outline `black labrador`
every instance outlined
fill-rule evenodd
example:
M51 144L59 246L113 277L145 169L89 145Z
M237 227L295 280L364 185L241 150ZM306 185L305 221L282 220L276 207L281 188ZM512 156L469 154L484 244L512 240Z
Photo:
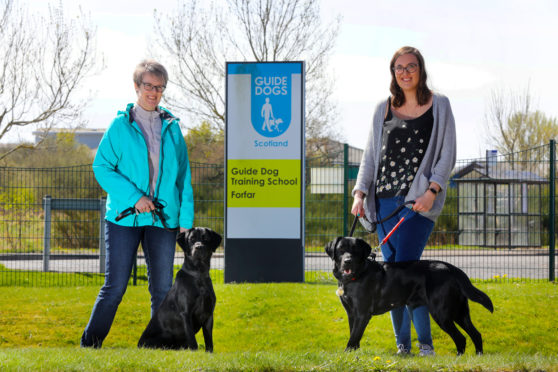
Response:
M391 263L374 261L375 255L371 256L371 248L363 239L344 237L340 237L326 244L325 250L334 262L333 274L337 278L339 287L337 293L348 315L350 335L346 350L358 349L365 329L372 315L378 315L407 304L411 308L426 305L432 317L444 332L449 334L455 343L458 356L465 351L466 339L458 330L454 323L458 324L471 338L475 346L477 355L483 353L482 337L471 322L468 299L479 303L493 313L493 303L486 294L473 286L467 275L460 269L446 262L425 260Z
M213 339L212 335L213 323L213 314L216 302L216 298L209 273L211 256L221 242L221 235L208 228L195 227L178 235L177 242L184 252L184 262L181 269L177 273L174 284L148 324L138 343L138 347L172 349L186 349L198 350L198 345L194 335L202 328L205 344L205 349L208 353L213 351Z

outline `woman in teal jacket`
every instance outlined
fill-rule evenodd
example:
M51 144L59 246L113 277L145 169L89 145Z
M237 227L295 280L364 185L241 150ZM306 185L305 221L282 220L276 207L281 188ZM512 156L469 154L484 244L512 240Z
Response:
M133 76L135 89L138 96L137 103L128 105L125 111L120 111L101 140L93 165L95 176L102 188L107 192L106 217L106 269L105 282L98 295L88 324L81 338L81 346L100 348L110 329L119 304L126 289L138 247L141 242L146 261L151 301L151 314L155 312L172 285L173 264L177 231L191 228L193 224L193 194L187 150L177 119L167 110L158 105L168 80L167 70L154 60L144 60L137 66Z

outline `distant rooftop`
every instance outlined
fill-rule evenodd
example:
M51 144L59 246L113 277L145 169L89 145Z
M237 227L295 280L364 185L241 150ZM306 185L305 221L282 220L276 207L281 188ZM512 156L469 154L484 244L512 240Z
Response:
M101 139L106 129L104 128L80 128L76 129L58 128L48 130L48 136L53 136L59 133L73 133L76 142L87 146L92 150L96 150L98 147ZM33 132L35 139L35 143L38 143L45 135L46 130L40 129Z
M456 169L452 177L452 180L457 182L462 181L484 181L517 182L540 183L545 183L549 181L545 178L531 171L512 169L508 162L493 162L489 161L487 166L487 161L474 161L464 166Z

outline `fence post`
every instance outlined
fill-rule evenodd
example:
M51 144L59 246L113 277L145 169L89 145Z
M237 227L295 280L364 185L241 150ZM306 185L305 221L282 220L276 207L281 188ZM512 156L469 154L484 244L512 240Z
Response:
M550 173L549 206L549 281L555 281L555 210L555 175L555 164L556 158L555 149L555 140L551 138L550 143Z
M348 207L348 180L349 176L348 161L348 146L346 142L344 145L344 155L343 159L344 175L344 180L343 203L343 236L348 236L349 232L348 231L348 217L347 213Z
M105 220L104 222L106 211L106 197L101 197L99 201L100 218L99 239L99 272L103 275L105 272L106 256L105 233Z
M43 271L48 273L49 269L50 254L51 232L51 203L52 199L50 195L46 195L43 199L44 219L44 227L43 250Z

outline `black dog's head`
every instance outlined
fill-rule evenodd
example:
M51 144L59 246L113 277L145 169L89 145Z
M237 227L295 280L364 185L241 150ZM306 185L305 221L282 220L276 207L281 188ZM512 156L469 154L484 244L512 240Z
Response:
M339 237L327 244L325 248L326 252L334 262L333 275L339 280L353 280L363 271L366 265L366 261L372 250L369 244L368 244L362 239L350 237Z
M217 248L221 242L222 239L220 235L211 229L202 227L195 227L179 234L177 238L177 242L184 252L185 254L185 260L190 260L196 267L203 266L209 269L210 261L212 254Z

